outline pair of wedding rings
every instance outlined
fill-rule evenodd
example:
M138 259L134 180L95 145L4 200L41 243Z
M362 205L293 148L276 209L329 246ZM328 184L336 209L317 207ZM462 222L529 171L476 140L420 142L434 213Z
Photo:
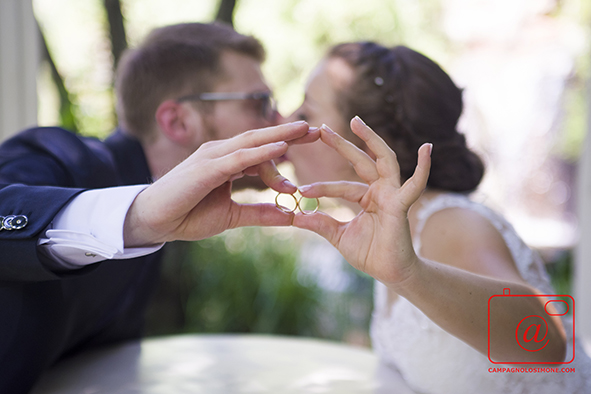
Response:
M277 207L284 212L289 213L293 213L298 209L302 214L307 215L313 214L317 212L319 208L320 203L318 198L315 198L316 202L316 208L312 211L308 211L302 208L302 200L305 198L301 195L299 199L293 194L283 193L278 193L275 199L275 203ZM292 197L296 205L292 209L281 204L280 205L279 199L282 194L288 195Z

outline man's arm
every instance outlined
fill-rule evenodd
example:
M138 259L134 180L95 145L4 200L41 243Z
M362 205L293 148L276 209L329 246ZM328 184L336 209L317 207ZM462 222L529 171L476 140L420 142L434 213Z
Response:
M108 258L130 258L157 250L163 242L179 239L201 239L221 232L228 228L249 225L291 225L292 215L280 211L272 204L240 205L230 199L231 181L244 175L259 175L267 185L279 191L290 193L295 191L295 187L279 174L270 160L284 154L288 143L311 142L319 137L318 130L309 131L307 124L299 122L245 133L232 139L207 143L190 157L157 182L149 186L138 195L103 203L104 207L95 206L90 214L93 220L77 214L64 216L57 214L72 201L72 206L81 206L74 201L91 201L98 191L83 192L82 188L59 187L10 184L0 187L0 214L25 214L28 218L27 227L17 231L0 231L0 249L6 256L0 264L0 281L33 281L59 279L55 271L80 266ZM75 165L64 165L58 152L37 154L44 149L24 149L13 143L20 151L18 160L0 162L0 182L25 181L31 177L36 182L71 184L72 175L62 171ZM85 147L76 146L70 133L51 129L43 131L42 138L31 138L39 148L44 144L38 141L57 131L57 136L70 149L66 150L57 143L55 149L66 154L73 150L81 157L93 155L80 153ZM46 238L50 241L42 240L38 254L37 244L40 238ZM73 222L65 217L77 219L78 225ZM100 162L104 165L108 160L103 158ZM55 231L49 226L58 225ZM96 247L101 244L100 254ZM0 150L7 149L7 143ZM85 184L83 180L74 183Z
M259 175L268 186L279 192L293 193L297 188L276 172L270 161L285 154L289 143L309 142L319 137L319 130L310 130L306 122L297 122L246 132L230 139L205 143L187 159L139 194L129 209L125 222L124 231L125 247L150 245L175 240L197 240L213 236L231 228L246 226L290 226L294 216L280 210L273 204L238 204L231 199L231 181L245 175Z
M2 255L0 262L0 281L30 281L51 280L59 278L44 265L43 257L37 253L37 239L49 225L53 218L69 200L82 191L82 189L51 187L47 186L29 186L20 184L0 186L0 216L21 215L27 218L27 224L20 229L10 230L0 230L0 251Z

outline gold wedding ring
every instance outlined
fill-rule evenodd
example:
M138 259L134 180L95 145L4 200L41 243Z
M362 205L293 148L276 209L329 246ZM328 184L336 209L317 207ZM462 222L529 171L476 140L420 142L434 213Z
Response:
M288 213L292 213L293 212L297 209L299 208L299 203L295 195L286 193L278 193L275 198L275 203L277 207L278 208L284 212ZM290 209L290 208L280 204L278 200L279 198L282 194L286 194L290 196L294 199L295 205L293 209Z
M288 213L292 213L298 210L303 214L306 215L314 214L318 211L320 203L318 198L315 198L316 202L316 208L312 211L307 211L302 208L302 199L305 197L301 196L298 200L294 194L282 193L278 193L275 198L275 203L277 207L284 212ZM280 204L278 200L281 194L288 194L293 198L295 203L295 208L291 209Z

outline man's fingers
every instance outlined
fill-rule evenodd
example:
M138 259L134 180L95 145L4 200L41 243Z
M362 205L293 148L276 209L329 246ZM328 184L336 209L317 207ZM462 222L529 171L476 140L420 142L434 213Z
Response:
M328 126L324 125L320 128L321 132L321 138L323 142L332 148L349 161L353 166L356 172L365 182L370 183L376 181L379 177L378 173L376 169L376 164L372 158L352 143L333 131Z
M358 202L363 198L369 187L367 184L356 182L339 181L341 182L326 182L316 183L299 187L299 190L302 195L307 198L318 198L323 197L342 198L348 201L354 202Z
M294 139L290 141L287 141L290 146L294 144L304 144L313 142L319 139L321 134L320 129L316 127L310 127L308 133L301 137Z
M303 214L299 213L294 217L293 226L315 232L329 241L333 246L337 245L341 234L346 224L338 221L325 213L319 212L313 214Z
M212 157L219 157L227 155L238 150L257 147L276 142L295 140L306 136L309 131L309 127L306 122L300 121L266 128L247 131L232 138L224 140L222 144L215 144L207 143L207 153Z
M225 181L235 174L241 173L250 167L259 166L260 164L281 156L287 151L288 145L284 142L278 142L252 148L240 149L222 157L215 159L216 169L222 173ZM269 174L272 174L273 170L269 171L268 166L265 171Z
M294 217L294 213L286 213L277 208L275 204L262 203L260 204L234 204L231 220L228 228L233 228L251 226L289 226L292 224Z
M432 144L426 143L419 148L418 155L418 162L412 177L407 180L401 188L400 190L402 201L409 208L420 196L423 191L426 187L430 172L431 158Z
M267 186L278 192L283 193L293 194L297 191L297 187L286 178L280 174L272 160L261 163L255 167L256 171L256 175L258 175ZM246 174L250 175L250 171Z
M376 155L377 171L380 176L396 180L397 185L399 185L400 169L395 153L382 138L378 135L357 116L350 121L351 130L365 142L369 149Z

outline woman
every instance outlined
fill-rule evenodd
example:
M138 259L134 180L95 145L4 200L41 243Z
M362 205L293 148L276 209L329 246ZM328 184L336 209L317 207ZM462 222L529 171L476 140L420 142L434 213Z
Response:
M591 362L579 345L573 346L572 316L557 317L563 312L547 306L543 297L504 297L502 307L491 309L489 338L489 298L503 294L520 295L554 294L540 259L519 238L511 226L499 215L466 197L479 185L484 169L481 160L466 147L465 138L455 129L462 110L462 92L438 65L419 53L402 46L389 49L373 43L349 43L335 46L310 76L304 102L289 120L304 119L314 126L328 123L336 132L323 125L321 132L322 143L290 147L287 156L294 164L299 183L312 183L299 189L305 197L340 197L354 204L357 216L349 223L341 223L322 213L295 216L294 225L317 232L336 246L350 264L376 278L375 305L371 331L373 345L383 361L399 371L413 388L424 393L572 393L591 392ZM574 373L495 373L495 368L517 368L576 367ZM520 325L524 317L544 316L547 323L546 336L533 330L542 326L537 322ZM490 363L494 361L529 363L513 365ZM577 360L568 364L546 364L573 360L573 350ZM352 134L346 122L357 114L350 124Z

